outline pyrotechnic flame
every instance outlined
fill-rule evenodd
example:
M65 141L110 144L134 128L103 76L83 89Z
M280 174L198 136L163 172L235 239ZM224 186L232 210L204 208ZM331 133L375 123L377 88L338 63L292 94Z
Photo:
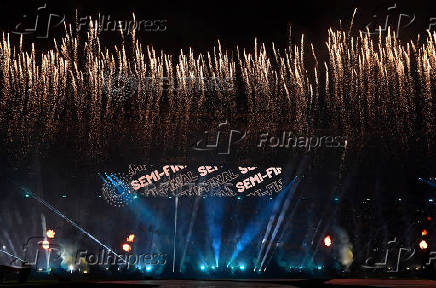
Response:
M134 242L135 236L134 234L130 234L127 238L126 241L129 242Z
M327 235L324 239L324 244L325 246L330 247L332 244L332 240L330 235Z
M124 243L122 247L123 251L128 252L130 252L132 249L131 245L127 243Z
M428 244L425 240L421 240L419 244L420 249L425 250L428 248Z
M47 240L43 240L41 244L43 249L48 250L50 247L50 242Z
M52 239L54 238L56 233L55 232L54 230L50 229L48 230L47 230L46 234L48 238Z

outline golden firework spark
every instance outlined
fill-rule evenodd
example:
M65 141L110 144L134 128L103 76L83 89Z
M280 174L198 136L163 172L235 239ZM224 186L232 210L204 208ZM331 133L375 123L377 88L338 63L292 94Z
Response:
M213 112L218 121L224 120L238 111L233 103L245 102L248 114L246 118L251 129L277 129L277 124L285 125L292 131L299 134L316 132L328 128L360 144L379 139L407 148L412 139L420 139L428 149L433 145L435 128L434 90L436 79L436 33L428 34L425 42L401 43L389 29L387 36L372 37L368 32L352 37L351 28L347 31L329 29L326 45L328 59L320 60L312 44L307 57L305 52L308 48L302 35L299 43L291 43L283 50L272 44L270 48L255 39L253 52L236 49L236 56L222 47L220 41L211 52L197 53L190 48L175 57L141 44L133 31L128 35L121 34L122 43L111 47L101 47L99 20L90 20L90 28L83 42L71 25L65 25L65 36L48 52L38 52L33 43L30 51L24 51L22 36L17 47L11 44L10 35L3 33L0 48L1 95L0 102L0 123L9 147L20 147L22 155L54 143L60 134L74 139L78 149L94 156L104 155L116 138L118 142L133 136L148 151L154 141L164 143L163 149L170 145L187 147L190 128L204 124L202 118L196 116ZM225 81L231 89L210 89L210 79ZM130 89L125 89L127 81Z

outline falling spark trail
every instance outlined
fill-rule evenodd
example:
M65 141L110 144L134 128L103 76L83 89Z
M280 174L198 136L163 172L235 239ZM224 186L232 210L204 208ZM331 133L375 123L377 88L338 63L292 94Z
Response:
M192 231L194 226L198 211L199 203L200 205L200 199L202 198L196 197L195 199L194 206L191 217L191 219L190 223L186 240L183 252L180 263L180 272L182 272L183 264L185 259L188 246L191 240L192 235Z
M261 270L267 258L275 239L277 234L278 234L282 224L285 218L285 215L292 200L296 189L301 181L301 176L296 179L296 183L293 183L291 188L286 199L279 217L278 218L275 228L273 232L269 243L265 252L265 254L260 265Z
M47 233L46 235L47 228L46 223L46 219L44 214L41 214L41 219L42 231L42 235L44 235L44 241L47 241ZM44 252L45 257L47 270L49 269L50 253L49 249L44 249L45 254Z
M257 257L256 264L260 261L260 257L261 257L267 244L268 239L273 227L274 223L276 220L276 216L279 211L280 208L282 203L281 202L284 196L288 194L291 190L294 185L294 184L297 180L297 186L300 181L300 177L296 176L295 176L288 186L284 189L285 191L289 189L288 193L284 193L282 197L277 197L274 204L273 215L271 216L267 226L267 229L264 236L263 237L261 248L259 252Z
M297 208L300 202L301 202L301 198L298 198L297 202L295 205L294 210L293 210L285 227L283 228L278 240L278 242L282 242L285 232L289 232L288 228L293 221L292 221L297 210ZM271 253L271 257L270 255L269 260L265 267L266 269L272 260L273 259L273 255L276 249L277 249L277 245L275 245L272 252Z
M176 254L176 241L177 227L177 223L178 205L178 198L176 195L175 200L175 206L174 223L174 230L173 247L173 272L175 272Z
M330 193L330 203L333 203L333 197L338 196L341 198L345 190L340 188L343 180L345 168L347 165L346 161L347 151L347 147L342 153L341 161L339 170L337 178L337 182L336 186ZM327 221L327 223L330 223L332 217L327 217L327 212L334 215L338 209L338 205L335 205L333 209L324 209L323 215L321 216L315 229L312 237L311 242L312 247L319 244L315 240L319 233L321 225ZM312 255L312 259L315 254L317 253L319 246L316 246ZM326 231L326 227L330 224L327 224L321 234L322 238ZM339 190L339 194L334 194L338 192Z
M77 224L62 213L56 208L37 195L30 191L26 189L22 189L25 190L28 195L36 200L45 206L53 212L62 218L89 238L91 239L103 247L110 253L111 253L126 263L126 260L121 257L120 255L115 252L109 247L96 238L84 229Z
M67 26L63 39L51 50L42 53L33 44L30 51L22 50L23 42L13 44L5 32L0 39L0 80L2 88L0 94L0 132L8 149L17 157L23 157L33 150L54 145L61 134L73 140L81 155L94 158L108 155L112 141L129 136L137 139L136 143L148 143L135 148L151 152L152 145L164 143L163 152L174 146L187 148L190 134L206 125L201 116L216 110L215 120L222 120L242 108L246 111L246 123L249 128L273 129L278 124L285 125L296 133L311 134L322 131L326 119L331 119L331 131L352 140L357 151L364 148L374 140L393 151L391 143L398 143L398 151L408 151L410 143L416 142L428 152L432 151L435 131L434 88L436 77L436 32L428 32L426 40L403 43L389 29L385 36L380 33L378 37L364 33L352 34L355 11L348 30L327 29L326 51L315 51L312 44L310 53L306 53L307 45L303 34L299 43L290 43L283 49L255 41L253 51L239 50L234 54L222 48L220 41L212 51L197 54L191 49L172 55L141 44L133 32L128 43L125 37L122 45L102 47L97 22L91 26L85 40L74 35L71 25ZM213 79L228 82L230 89L218 83L218 89L213 89L207 81ZM245 95L246 99L239 106L238 95ZM171 83L169 89L162 82ZM323 60L319 55L326 55Z

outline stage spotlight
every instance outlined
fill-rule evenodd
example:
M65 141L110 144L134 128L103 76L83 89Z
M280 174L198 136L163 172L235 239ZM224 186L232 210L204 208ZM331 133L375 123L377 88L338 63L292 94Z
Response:
M151 266L146 266L146 271L149 272L153 269L152 268Z
M429 216L425 219L427 219L427 221L432 221L432 217Z
M421 242L419 244L420 249L422 250L426 250L428 248L428 244L425 240L421 240Z
M50 229L46 231L46 236L51 239L55 238L55 234L56 234L54 230Z
M124 243L122 247L123 251L128 252L130 252L132 249L131 245L127 243Z
M325 236L324 240L324 244L326 247L330 247L332 244L332 240L330 235L326 235L328 236Z
M131 243L134 242L135 236L135 234L131 234L127 237L126 241Z
M206 269L205 265L201 265L200 268L201 271L204 271Z
M245 270L245 265L240 265L239 268L242 272L243 271Z
M426 236L428 233L427 229L423 229L421 232L422 237L423 236Z
M44 240L43 242L42 240L42 248L46 250L48 250L50 247L50 242L48 240Z
M68 267L70 271L70 273L73 273L74 267L73 265L69 265L69 267Z
M322 266L320 265L318 266L317 267L318 270L322 270Z

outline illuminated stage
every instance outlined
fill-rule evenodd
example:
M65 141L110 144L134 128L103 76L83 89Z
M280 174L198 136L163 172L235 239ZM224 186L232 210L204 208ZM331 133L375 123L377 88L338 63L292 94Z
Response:
M176 17L146 19L146 11L158 11L140 5L113 8L120 15L95 14L81 6L77 10L41 13L55 7L48 4L32 10L40 19L59 20L57 25L48 25L46 39L24 20L12 28L0 26L0 126L0 276L7 281L24 280L75 284L82 281L98 285L125 284L170 287L265 287L300 287L354 285L412 285L435 285L429 280L404 281L369 280L365 278L432 279L436 268L434 237L436 170L436 31L429 29L424 33L405 35L399 31L418 23L400 24L415 18L400 5L377 8L377 15L393 13L399 17L397 25L376 26L374 17L364 19L372 9L351 7L346 2L340 18L316 26L316 33L307 28L305 13L323 13L332 7L298 12L274 7L270 16L281 24L280 29L258 27L264 37L244 33L213 35L213 40L199 47L184 38L186 32ZM242 11L233 19L251 31L251 14ZM232 13L221 6L204 14L207 18ZM145 33L177 33L162 43ZM176 15L188 8L170 5ZM194 42L210 36L193 33ZM125 26L115 27L115 19ZM422 24L429 17L421 15Z

